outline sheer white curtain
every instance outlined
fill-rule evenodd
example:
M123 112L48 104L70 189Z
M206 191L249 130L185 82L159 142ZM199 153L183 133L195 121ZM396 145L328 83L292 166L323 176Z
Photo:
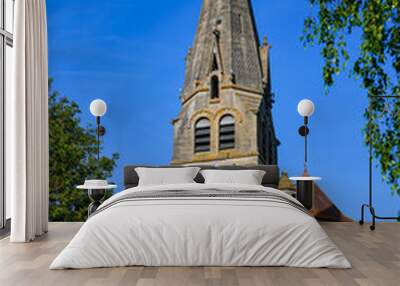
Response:
M15 4L14 71L14 91L9 100L9 108L6 115L7 132L6 147L7 153L6 162L8 170L6 180L8 180L7 187L11 188L12 198L11 215L11 242L28 242L48 231L48 182L49 178L48 159L48 65L46 9L45 0L17 0Z

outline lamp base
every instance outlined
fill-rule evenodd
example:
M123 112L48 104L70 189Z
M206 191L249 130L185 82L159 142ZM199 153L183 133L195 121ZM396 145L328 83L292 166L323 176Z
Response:
M400 221L400 216L398 217L383 217L376 214L375 208L371 205L367 204L363 204L361 208L361 219L359 222L360 225L364 225L365 219L364 221L365 213L365 208L369 209L372 219L372 223L370 226L370 230L373 231L376 229L376 221L377 219L382 220L395 220Z

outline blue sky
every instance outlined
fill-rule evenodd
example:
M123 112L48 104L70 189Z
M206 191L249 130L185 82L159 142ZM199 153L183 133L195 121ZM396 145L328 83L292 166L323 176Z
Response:
M182 86L184 74L184 58L193 41L202 2L201 0L147 1L125 0L71 0L65 1L47 0L48 15L50 76L55 78L54 88L75 101L81 106L83 124L95 123L89 112L89 104L93 99L101 98L108 102L109 111L103 121L108 133L105 138L105 153L119 152L121 156L113 180L122 187L122 168L128 164L168 164L172 156L173 135L171 121L179 112L179 90ZM337 83L328 96L324 95L321 73L322 63L318 48L304 48L300 40L303 21L310 11L309 1L277 0L253 0L258 30L260 37L266 35L272 45L272 78L276 101L273 112L277 134L282 144L279 150L279 161L281 168L293 175L302 174L303 142L296 132L302 121L297 112L297 103L304 98L311 98L316 103L316 114L311 118L310 159L310 173L323 177L322 188L344 212L355 219L359 219L359 206L368 199L368 151L363 142L362 128L364 123L363 111L367 103L365 93L359 88L359 84L344 74L339 77ZM378 170L375 177L375 203L380 215L396 215L400 208L400 197L391 195L390 188L382 183Z

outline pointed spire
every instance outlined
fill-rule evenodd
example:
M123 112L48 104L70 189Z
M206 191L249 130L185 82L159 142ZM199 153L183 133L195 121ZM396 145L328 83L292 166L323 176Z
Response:
M226 76L221 77L224 82L228 84L234 82L240 87L263 91L263 76L262 65L259 50L260 45L253 14L252 6L250 0L204 0L203 6L193 47L190 62L187 67L185 85L183 93L187 97L191 95L194 91L207 83L212 72L215 72L214 57L217 57L218 71Z

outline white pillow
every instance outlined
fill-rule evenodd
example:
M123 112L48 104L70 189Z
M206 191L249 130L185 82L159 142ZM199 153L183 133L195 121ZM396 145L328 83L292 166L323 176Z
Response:
M221 183L219 184L236 184L257 185L261 185L263 178L266 173L265 171L257 170L202 170L201 173L205 180L205 184Z
M195 183L194 179L197 175L201 168L196 167L178 168L149 168L139 167L135 169L139 177L139 182L138 186L163 185L178 184Z

